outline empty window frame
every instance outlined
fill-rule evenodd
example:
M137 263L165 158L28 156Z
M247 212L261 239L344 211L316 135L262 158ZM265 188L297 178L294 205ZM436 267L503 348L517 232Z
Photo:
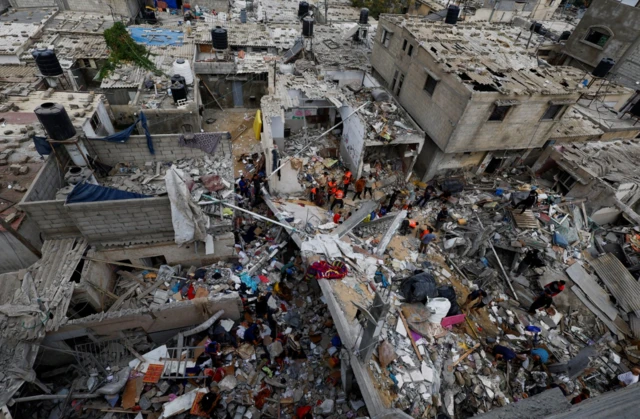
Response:
M436 79L429 75L427 75L427 78L424 85L424 90L431 96L432 96L435 90L438 83Z
M407 46L408 44L408 42L405 38L403 41L402 50L405 51L406 51Z
M560 118L564 112L566 105L556 104L551 104L547 109L541 119L542 120L556 120Z
M407 52L408 56L412 56L414 46L413 48L413 45L409 45L408 51Z
M399 95L403 84L404 78L404 74L400 73L397 69L394 74L393 80L391 85L393 92L395 95Z
M508 113L512 107L513 106L507 105L494 105L494 107L488 119L488 121L504 121Z
M607 31L602 28L591 28L584 39L585 41L589 43L603 48L611 36Z
M90 122L90 124L95 133L97 134L99 129L101 125L101 122L99 118L97 113L96 113L91 117Z
M385 29L383 29L381 37L381 42L383 45L384 46L388 48L392 33L389 32Z

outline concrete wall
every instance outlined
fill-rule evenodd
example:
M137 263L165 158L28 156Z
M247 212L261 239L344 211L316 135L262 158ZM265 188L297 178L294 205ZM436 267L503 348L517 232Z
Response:
M44 7L53 7L60 6L56 0L9 0L10 5L14 8L30 8L39 7L37 8Z
M206 108L213 109L219 109L218 105L211 97L212 92L223 108L234 108L234 103L232 89L233 81L225 80L226 74L223 76L201 75L198 76L209 89L201 89L201 95ZM243 107L248 108L259 108L262 96L268 94L268 82L260 80L247 81L242 81L242 89ZM258 75L249 74L248 79ZM255 100L251 100L253 96Z
M409 114L436 144L443 150L455 127L462 116L471 97L471 92L453 75L444 73L431 57L423 48L419 48L416 42L411 42L415 49L411 58L402 49L402 45L405 39L412 40L411 36L407 31L384 20L379 25L371 58L372 65L375 70L386 83L390 90L395 70L399 70L405 74L403 86L398 97L399 101ZM423 89L428 75L425 69L440 80L432 96ZM394 31L387 49L380 42L383 27Z
M149 130L151 134L184 133L183 126L186 124L191 125L193 132L199 132L201 127L201 119L199 115L197 107L191 106L192 110L169 109L152 109L144 110L145 116L147 117Z
M54 342L84 336L91 333L99 337L110 338L120 338L120 331L141 330L149 334L167 331L175 331L176 335L182 329L196 326L205 321L219 310L224 310L224 317L239 321L242 310L242 301L236 292L228 294L219 294L200 299L167 304L151 309L124 310L106 314L102 313L75 320L70 321L56 331L47 335L45 342Z
M143 166L146 162L159 161L168 162L180 159L203 157L206 153L199 149L180 146L178 143L179 134L166 134L164 135L152 135L155 155L152 155L149 151L146 140L146 136L142 135L134 135L125 143L116 143L94 140L89 140L91 150L95 150L96 155L99 161L112 166L121 162L128 162ZM223 142L218 147L214 156L218 158L224 158L223 152L229 153L227 142Z
M101 12L109 15L113 13L117 15L126 16L131 18L136 16L140 7L140 0L63 0L66 5L68 5L68 10L76 11L97 12Z
M26 268L36 262L39 258L36 256L12 235L5 231L0 231L0 267L0 273L12 272ZM27 216L21 223L17 231L39 250L43 244L40 238L40 230L37 223Z
M114 243L173 242L174 236L169 199L165 197L99 202L79 203L65 205L64 201L55 201L55 194L62 184L55 159L51 157L43 166L24 198L20 206L36 223L46 238L56 238L84 236L92 244ZM145 136L132 136L127 143L114 143L92 140L90 149L95 150L98 160L109 165L114 165L120 162L131 162L141 166L150 161L172 162L179 159L201 157L206 154L200 149L178 146L178 135L153 135L155 155L151 155L148 150ZM224 153L229 156L231 151L229 142L224 142L218 147L214 158L225 158Z
M96 258L105 260L114 261L130 260L132 264L143 266L148 265L145 259L160 256L164 257L167 265L202 266L212 264L230 257L234 254L234 240L233 233L229 232L215 237L214 242L215 254L207 255L203 246L186 245L181 247L173 243L161 243L148 245L134 246L128 246L125 248L108 248L102 249L96 252Z
M633 7L622 4L615 0L595 0L590 6L571 36L566 42L563 52L569 56L581 62L583 66L578 65L576 67L592 69L604 58L610 58L615 59L619 68L621 65L620 60L631 45L638 40L640 33L640 8ZM613 35L604 46L600 47L584 41L591 28L596 26L610 31ZM640 74L640 67L635 70ZM635 84L629 87L636 88Z
M349 106L344 106L339 109L343 122L342 141L340 141L340 153L345 162L355 175L356 179L360 175L359 171L364 149L365 135L365 127L363 121L356 115L346 119L354 110Z

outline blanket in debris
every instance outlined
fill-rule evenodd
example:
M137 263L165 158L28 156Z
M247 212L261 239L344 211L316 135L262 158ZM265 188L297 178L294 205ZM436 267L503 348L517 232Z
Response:
M308 267L306 275L307 279L315 278L316 279L341 279L345 277L348 273L348 268L343 262L337 261L330 263L326 261L319 261L314 263Z

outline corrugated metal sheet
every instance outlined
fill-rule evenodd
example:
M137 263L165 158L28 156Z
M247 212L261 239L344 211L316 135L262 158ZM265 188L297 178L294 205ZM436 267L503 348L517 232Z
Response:
M613 296L616 298L619 304L626 312L630 312L640 310L640 283L635 279L618 259L611 252L588 262L595 270Z
M640 317L636 316L634 313L630 313L629 316L629 325L631 329L631 331L633 335L636 339L640 339Z

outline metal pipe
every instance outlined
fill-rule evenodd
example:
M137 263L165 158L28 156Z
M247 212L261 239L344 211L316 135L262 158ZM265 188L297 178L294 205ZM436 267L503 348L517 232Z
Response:
M211 200L211 202L198 202L198 204L202 206L207 205L218 203L229 207L249 214L255 217L275 224L288 229L295 233L307 234L302 231L295 228L289 225L284 224L267 217L261 215L256 213L234 205L229 203L210 196L205 194L201 195L206 198Z
M518 297L510 281L510 279L504 268L496 251L491 241L491 238L487 240L496 259L500 267L505 278L505 281L508 285L516 301L519 301ZM477 213L476 212L476 217L482 229L483 227L484 230L484 227Z
M330 132L334 129L342 124L353 115L358 112L371 102L367 101L361 106L355 110L340 122L315 138L314 140L318 140ZM267 177L267 179L284 167L293 157L301 153L314 144L311 140L310 143L299 151L295 153L291 156L282 164L271 172Z

